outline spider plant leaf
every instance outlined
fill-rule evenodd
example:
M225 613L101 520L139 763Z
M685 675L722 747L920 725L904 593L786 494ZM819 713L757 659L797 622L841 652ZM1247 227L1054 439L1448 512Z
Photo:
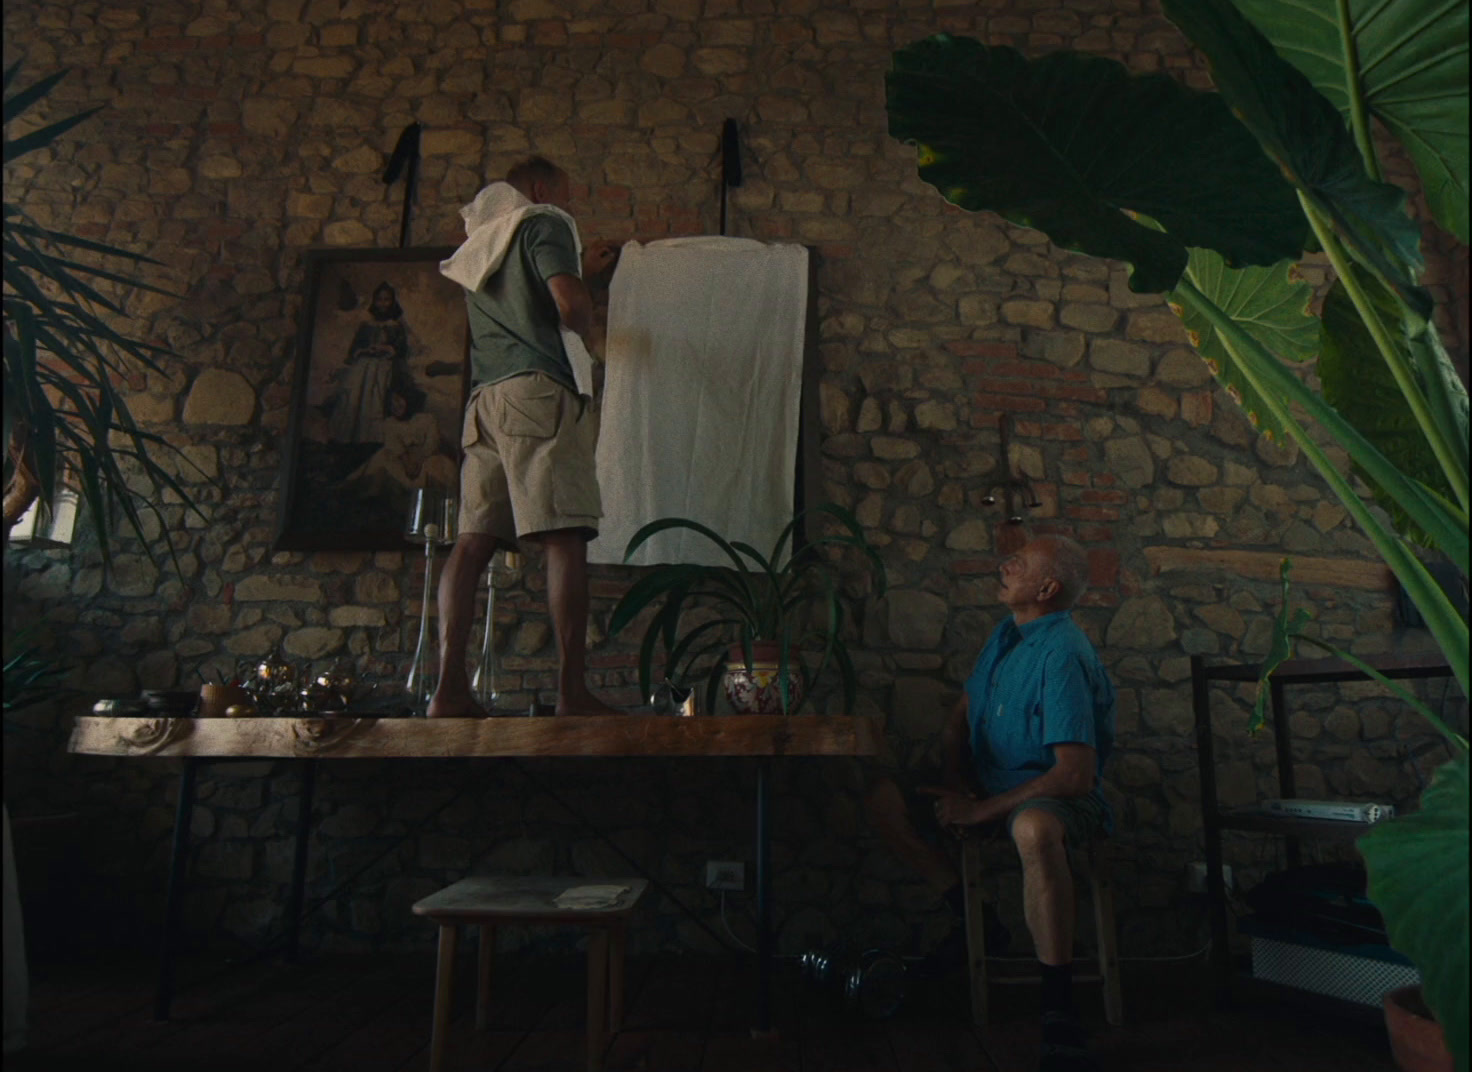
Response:
M617 604L610 619L609 632L615 635L620 632L646 607L656 599L672 590L681 590L698 578L702 567L690 565L664 568L645 575L632 585Z
M1165 13L1207 57L1213 77L1224 98L1291 182L1323 208L1354 255L1388 280L1421 318L1429 317L1433 302L1417 283L1424 265L1420 252L1420 227L1405 212L1405 193L1400 187L1372 179L1338 109L1295 67L1278 56L1266 37L1227 0L1162 0Z
M69 73L69 69L62 69L19 91L13 95L5 98L3 106L3 123L7 125L37 102L45 97ZM21 65L21 61L18 61L5 71L4 87L7 91Z
M1308 231L1293 191L1219 95L1191 90L1164 73L1133 75L1117 61L1060 50L1030 61L1011 48L987 46L973 39L937 36L898 50L886 80L890 135L919 146L919 176L963 209L994 211L1017 223L1044 231L1059 246L1130 263L1132 291L1170 290L1185 266L1187 246L1217 248L1233 264L1267 264L1301 255ZM1132 221L1127 213L1142 212L1165 225L1165 235Z
M124 258L142 264L161 266L165 263L149 256L119 247L63 232L53 231L32 223L19 222L11 224L9 229L13 234L22 235L60 247L74 247L112 257ZM131 286L158 290L141 280L125 276L122 281ZM101 271L93 266L78 262L71 265L76 270L95 273ZM21 215L20 210L16 208L16 214Z
M3 146L3 155L6 163L12 162L25 154L50 144L63 134L103 109L103 105L91 109L52 123L13 140L5 140Z
M1347 119L1352 115L1355 91L1366 108L1401 142L1420 174L1427 203L1438 222L1466 245L1468 241L1469 163L1468 112L1468 5L1460 1L1382 3L1377 0L1350 0L1342 6L1335 0L1235 0L1237 9L1262 32L1282 58L1297 68ZM1342 29L1348 29L1349 48L1344 47ZM1341 16L1347 15L1347 27L1340 27Z
M681 639L670 652L668 662L671 667L677 666L687 653L695 649L696 644L703 641L707 635L732 626L740 627L742 620L734 618L722 618L708 621L694 628ZM715 643L706 642L706 646L697 650L691 661L719 647L729 647L729 640L722 639Z

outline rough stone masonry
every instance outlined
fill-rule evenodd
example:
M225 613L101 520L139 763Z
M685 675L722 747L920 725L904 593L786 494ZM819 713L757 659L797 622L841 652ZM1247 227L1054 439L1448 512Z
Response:
M126 538L106 579L95 547L6 556L6 624L34 618L76 665L65 697L7 717L6 786L13 815L71 814L63 837L109 885L114 915L156 928L176 781L169 761L112 761L64 753L70 719L100 697L199 683L198 675L280 649L298 660L352 659L360 675L396 679L407 669L421 597L418 565L399 553L272 553L307 247L397 245L401 193L380 181L388 152L407 123L425 124L414 243L451 241L460 205L520 156L541 152L569 168L585 235L640 240L716 231L719 127L730 116L744 129L747 183L731 193L731 234L808 245L817 257L821 496L852 508L884 557L893 589L884 601L856 589L860 713L878 718L905 761L934 761L938 723L993 623L999 508L982 504L1000 469L997 419L1012 419L1012 464L1038 491L1032 530L1071 533L1089 549L1092 588L1078 618L1099 645L1120 690L1119 751L1108 776L1118 808L1123 951L1183 953L1199 944L1202 907L1181 891L1185 866L1203 852L1188 683L1190 655L1249 661L1264 652L1278 597L1272 574L1278 555L1368 565L1373 553L1295 450L1262 440L1213 381L1161 299L1129 292L1122 267L1055 249L1039 233L950 208L916 177L913 151L887 137L883 77L893 48L941 30L1038 52L1068 46L1206 86L1203 64L1145 0L850 0L123 0L5 6L5 64L23 60L20 85L69 66L43 117L105 108L57 144L6 169L7 197L44 223L153 256L148 280L173 294L129 293L122 328L174 350L158 372L130 372L128 401L142 425L180 447L203 519L169 503L146 535L158 561ZM329 764L320 781L309 902L332 894L307 920L307 944L352 949L427 942L406 906L473 869L626 870L600 832L708 919L716 903L702 887L703 861L748 853L750 768L711 760ZM931 942L947 926L939 905L868 836L859 809L862 765L798 760L776 768L779 949L847 933L908 950ZM294 769L266 762L206 767L195 817L190 930L258 944L278 926L299 797ZM1412 801L1433 757L1407 758L1428 739L1416 719L1375 689L1359 686L1295 692L1292 725L1301 793ZM1425 648L1428 637L1395 624L1388 590L1324 582L1300 586L1321 635L1361 653ZM496 638L518 696L549 688L555 659L536 560L497 599ZM1245 735L1246 691L1217 690L1221 800L1241 804L1273 793L1271 740ZM595 572L591 653L602 686L631 703L633 646L603 630L632 573L608 567ZM633 935L634 948L711 948L712 938L663 899ZM1159 549L1255 552L1268 571L1154 566ZM1278 864L1277 844L1246 835L1227 844L1228 859L1247 880ZM1445 300L1466 270L1433 262L1432 288ZM1019 914L1015 882L1000 881L1004 916Z

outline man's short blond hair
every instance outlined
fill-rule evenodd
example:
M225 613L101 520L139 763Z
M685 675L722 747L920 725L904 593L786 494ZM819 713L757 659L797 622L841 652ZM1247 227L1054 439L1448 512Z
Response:
M533 156L516 163L506 174L505 181L527 196L531 198L534 184L538 182L549 184L555 182L566 173L563 170L545 157Z
M1079 543L1067 537L1056 535L1046 535L1035 538L1031 543L1045 550L1051 560L1050 575L1059 583L1059 594L1052 602L1061 609L1072 608L1088 588L1088 555Z

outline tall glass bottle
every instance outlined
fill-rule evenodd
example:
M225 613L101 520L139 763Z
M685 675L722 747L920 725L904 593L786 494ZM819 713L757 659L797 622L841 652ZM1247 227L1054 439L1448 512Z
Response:
M456 537L458 517L458 502L455 496L438 487L431 486L414 490L405 529L405 538L412 542L425 544L424 579L421 618L416 649L405 685L405 693L413 714L424 716L435 689L436 667L428 621L429 604L434 597L433 581L435 552L438 546L452 544Z
M494 712L501 698L501 690L498 685L497 661L494 643L494 616L498 581L504 583L520 566L520 556L514 552L498 552L487 571L487 592L486 615L483 643L471 684L474 698L488 712Z

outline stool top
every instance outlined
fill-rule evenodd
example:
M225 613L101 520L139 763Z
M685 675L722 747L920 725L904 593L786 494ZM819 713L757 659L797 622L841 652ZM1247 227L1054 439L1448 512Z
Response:
M647 890L648 880L641 878L593 878L573 876L473 876L461 880L420 900L411 907L414 914L444 921L530 920L552 922L573 922L623 917L630 913Z

